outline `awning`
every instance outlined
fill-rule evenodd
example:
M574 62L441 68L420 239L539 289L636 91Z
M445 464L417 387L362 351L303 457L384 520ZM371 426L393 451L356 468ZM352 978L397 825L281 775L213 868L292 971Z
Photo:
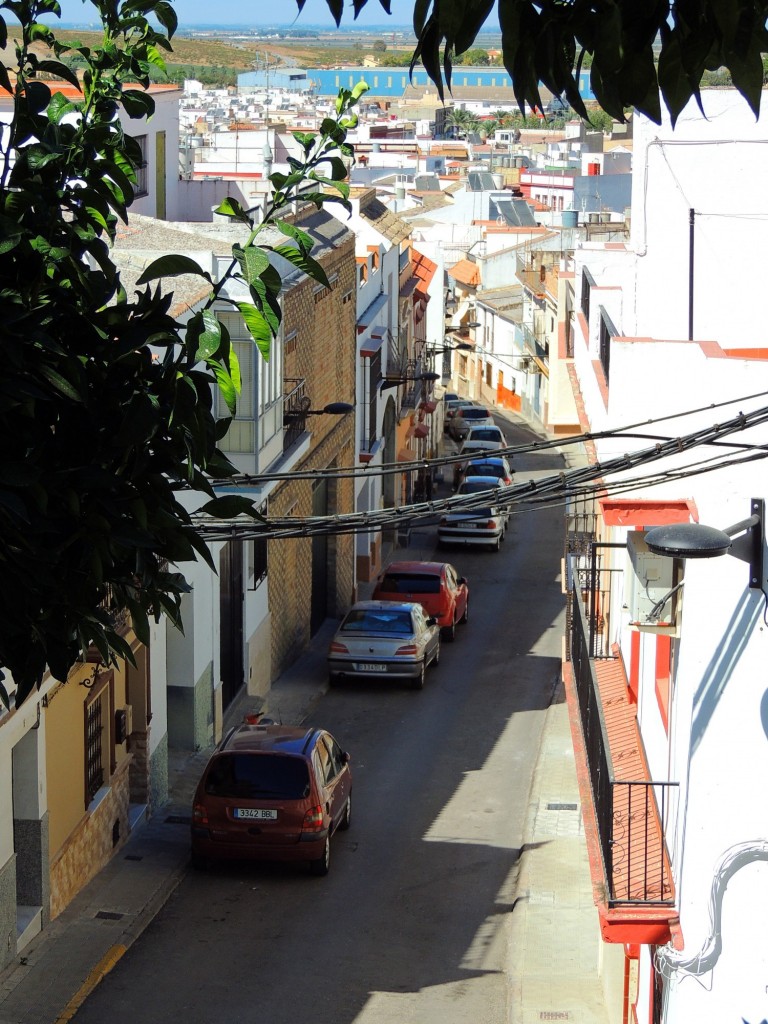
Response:
M609 526L632 527L638 529L644 529L658 526L698 521L698 513L695 503L690 499L664 500L629 498L605 498L599 500L604 522Z
M397 462L415 462L419 458L418 453L415 449L408 447L404 447L398 450L397 457Z
M420 424L413 428L413 436L417 438L426 438L429 434L429 427L425 424Z

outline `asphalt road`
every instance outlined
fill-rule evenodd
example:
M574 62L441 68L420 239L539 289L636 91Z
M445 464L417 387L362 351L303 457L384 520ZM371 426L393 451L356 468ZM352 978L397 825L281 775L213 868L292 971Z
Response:
M508 1024L508 990L516 965L507 937L531 780L544 717L559 671L564 600L558 583L563 531L560 512L539 511L514 517L501 552L435 552L436 530L427 527L411 537L421 556L450 559L471 583L470 619L453 644L444 643L439 667L429 669L424 691L393 688L377 681L337 688L324 695L314 715L352 754L353 776L353 827L333 839L330 875L318 880L296 866L224 866L207 873L189 873L158 917L77 1013L76 1024L177 1024L309 1024ZM555 452L519 458L517 479L561 470L563 461ZM318 666L318 686L324 678L324 666Z

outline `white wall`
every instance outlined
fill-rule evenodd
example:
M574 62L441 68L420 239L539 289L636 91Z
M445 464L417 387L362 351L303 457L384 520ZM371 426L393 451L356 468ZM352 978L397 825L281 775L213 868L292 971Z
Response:
M768 345L768 320L755 314L762 304L750 286L755 255L762 251L768 207L765 172L768 149L768 114L756 121L745 101L733 90L703 91L704 116L693 101L681 115L673 132L668 120L659 127L638 116L634 118L633 194L631 240L638 253L638 305L643 311L642 333L658 337L688 338L689 252L689 209L695 209L694 255L695 337L718 340L724 347L759 347Z

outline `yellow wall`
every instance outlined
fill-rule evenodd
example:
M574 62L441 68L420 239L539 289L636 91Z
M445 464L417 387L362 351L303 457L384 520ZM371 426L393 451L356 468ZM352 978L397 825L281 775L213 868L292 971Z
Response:
M51 692L46 713L46 752L49 819L49 847L51 859L55 858L86 814L85 797L85 709L91 690L82 684L83 680L92 678L94 665L87 663L75 667L66 683ZM126 706L125 670L122 661L114 670L114 700L111 713L105 717L103 743L109 744L114 727L114 709ZM115 748L116 772L128 756L125 743Z

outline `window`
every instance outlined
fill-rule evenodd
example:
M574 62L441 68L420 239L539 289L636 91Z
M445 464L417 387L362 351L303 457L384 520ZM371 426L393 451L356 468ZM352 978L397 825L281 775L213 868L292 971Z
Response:
M219 319L229 332L231 346L239 363L241 379L241 392L237 400L237 409L227 432L218 444L222 451L250 453L255 451L254 382L254 359L257 353L256 349L243 320L238 314L218 312ZM217 388L216 393L216 417L223 418L231 416L223 397Z
M136 198L148 195L148 177L147 170L148 166L147 159L147 135L133 137L141 151L141 161L136 169L137 181L135 187L135 194Z
M247 542L247 554L248 564L247 569L248 589L256 590L260 583L266 578L268 570L268 541L266 535ZM259 509L259 514L267 515L267 504L265 503Z
M85 808L87 809L100 789L107 784L114 767L113 737L111 727L113 704L113 673L109 671L97 676L85 705Z

